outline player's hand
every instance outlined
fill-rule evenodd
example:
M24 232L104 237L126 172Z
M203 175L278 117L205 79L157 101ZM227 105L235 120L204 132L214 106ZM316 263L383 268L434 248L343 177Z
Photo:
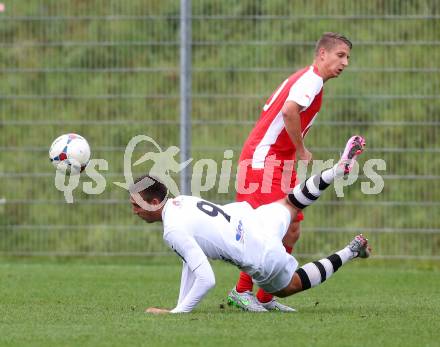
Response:
M145 313L154 314L163 314L170 313L170 310L166 309L163 309L154 307L150 307L145 310Z
M306 165L309 164L312 159L312 154L307 148L303 147L297 150L297 159L303 161Z

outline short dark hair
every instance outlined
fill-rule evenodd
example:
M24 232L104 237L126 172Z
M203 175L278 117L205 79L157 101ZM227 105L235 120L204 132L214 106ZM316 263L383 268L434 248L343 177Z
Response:
M319 51L319 49L323 47L324 48L328 50L330 49L338 43L338 41L345 43L350 49L352 48L352 44L350 40L346 37L340 34L332 32L325 32L318 41L315 48L315 54L317 55Z
M155 198L156 198L162 202L166 199L168 192L167 187L157 178L146 174L139 177L134 180L134 185L129 188L130 193L139 193L144 200L149 203ZM142 181L144 181L144 185L143 183L141 188L134 186Z

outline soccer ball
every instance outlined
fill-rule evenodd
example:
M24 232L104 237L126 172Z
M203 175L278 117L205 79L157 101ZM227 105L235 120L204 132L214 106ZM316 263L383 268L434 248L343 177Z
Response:
M52 144L49 151L49 159L57 170L63 173L72 174L78 174L84 170L89 161L91 152L90 147L86 139L78 134L71 133L62 135L55 139Z

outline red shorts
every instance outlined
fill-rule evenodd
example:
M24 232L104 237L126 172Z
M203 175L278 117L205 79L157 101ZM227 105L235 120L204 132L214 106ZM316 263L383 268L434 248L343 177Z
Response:
M293 171L289 182L283 182L282 170L278 168L274 170L273 175L264 175L264 169L254 169L247 167L246 173L244 168L239 168L237 176L237 190L236 201L238 202L247 201L254 209L262 205L268 204L276 201L285 198L288 192L295 186L296 180L296 172ZM295 222L299 222L304 219L303 212L298 212Z

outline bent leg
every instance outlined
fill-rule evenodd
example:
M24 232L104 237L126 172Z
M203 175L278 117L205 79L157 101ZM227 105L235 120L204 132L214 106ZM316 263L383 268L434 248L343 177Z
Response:
M280 291L273 293L274 296L281 297L281 298L289 296L304 290L302 284L301 280L296 271L293 276L291 281L288 286L284 288Z
M286 297L311 288L323 283L326 279L330 277L343 265L349 261L357 257L366 258L370 255L370 250L367 239L361 235L356 236L345 248L327 257L315 262L308 263L299 268L294 274L289 284L281 290L273 294L279 297Z
M291 223L282 241L287 253L291 254L294 246L300 235L300 223L298 219ZM264 304L269 302L273 299L273 295L260 288L257 292L256 296L259 302ZM303 219L302 215L300 220Z
M340 178L350 173L357 156L363 152L365 145L365 141L363 137L357 135L350 138L347 143L344 151L339 162L332 168L322 171L321 174L312 176L300 185L295 186L292 192L288 194L287 198L292 205L301 210L314 203L319 198L323 191L327 188L334 182L335 178Z

